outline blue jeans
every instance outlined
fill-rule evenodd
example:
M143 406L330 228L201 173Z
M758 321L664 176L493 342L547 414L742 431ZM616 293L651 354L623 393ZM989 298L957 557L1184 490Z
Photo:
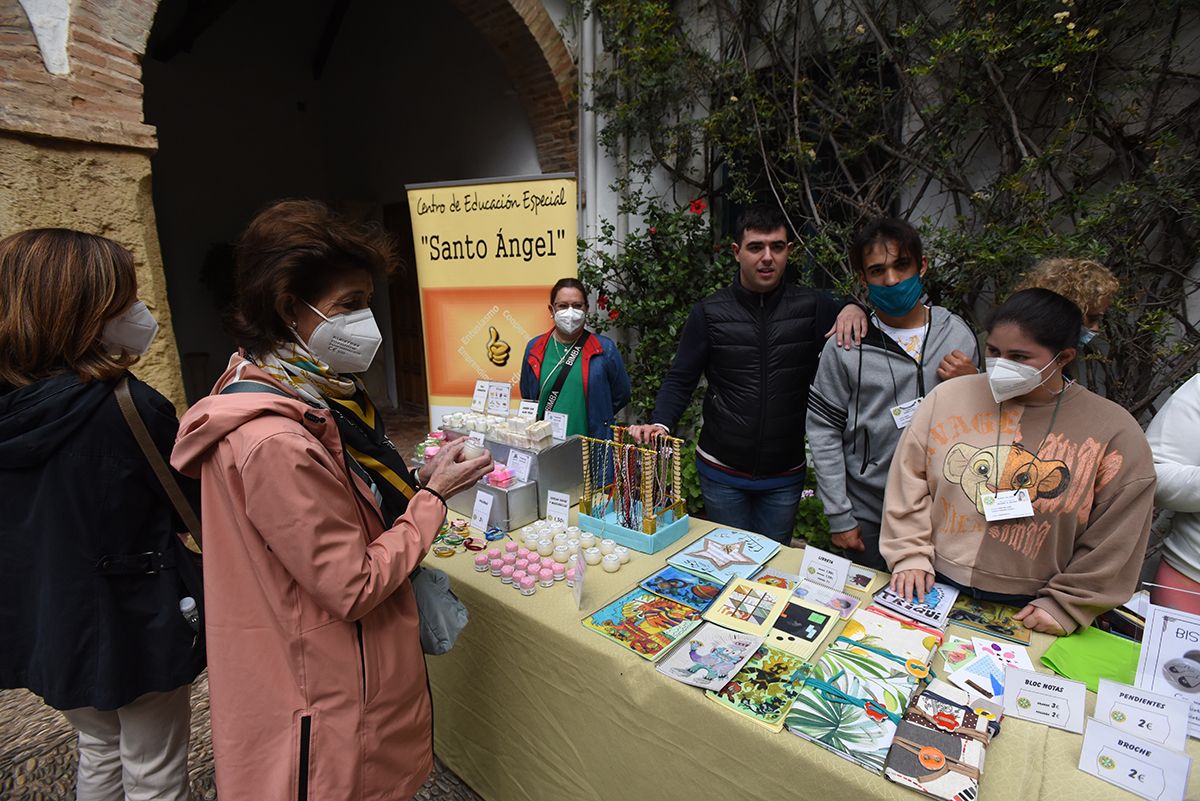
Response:
M795 528L798 503L803 490L802 478L794 484L774 489L759 491L734 487L720 482L701 473L699 477L705 508L705 517L720 524L757 533L784 544L788 544Z

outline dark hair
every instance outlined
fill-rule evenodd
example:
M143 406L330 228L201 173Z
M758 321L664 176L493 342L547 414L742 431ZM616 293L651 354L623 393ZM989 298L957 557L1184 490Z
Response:
M109 239L71 229L55 228L25 230L0 240L0 383L20 387L63 372L73 372L83 381L108 380L138 360L135 355L112 356L100 341L105 324L137 300L137 282L133 256L127 249Z
M332 286L336 277L352 270L366 270L374 274L387 274L394 265L394 245L390 236L376 226L354 223L337 214L321 202L309 200L282 200L267 206L252 219L237 243L235 275L236 295L229 329L238 345L253 353L262 354L289 338L289 329L278 308L283 295L290 294L307 302L313 303Z
M782 226L787 231L787 220L778 206L767 204L754 204L743 210L737 218L733 233L735 242L740 245L747 230L763 233L773 232Z
M1061 295L1043 288L1032 288L1015 292L991 314L987 327L989 333L998 325L1011 323L1018 326L1024 334L1042 346L1056 353L1077 346L1083 321L1082 313L1077 305Z
M558 280L553 286L550 293L550 305L553 305L560 290L569 288L578 290L583 294L585 305L587 304L588 291L584 284L576 278L568 277Z
M856 235L850 244L849 255L850 263L856 273L864 273L863 254L867 247L882 242L895 242L900 254L907 254L919 267L923 257L923 246L919 233L909 222L893 217L881 217L869 221Z

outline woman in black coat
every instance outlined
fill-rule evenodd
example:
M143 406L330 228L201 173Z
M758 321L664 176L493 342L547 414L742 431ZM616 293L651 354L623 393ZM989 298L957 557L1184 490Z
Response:
M132 254L110 240L62 228L25 231L0 240L0 689L29 688L79 728L78 799L187 799L186 762L190 716L189 685L203 667L203 648L196 631L180 611L181 598L199 594L197 567L181 546L177 533L184 530L119 408L113 389L127 376L135 405L161 455L169 456L178 426L171 403L125 371L149 346L158 326L138 296Z

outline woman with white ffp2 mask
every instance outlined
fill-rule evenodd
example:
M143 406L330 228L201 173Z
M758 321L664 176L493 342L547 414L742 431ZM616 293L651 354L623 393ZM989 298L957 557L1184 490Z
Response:
M585 435L609 440L616 413L631 399L630 381L619 353L612 339L587 330L584 325L588 311L587 292L583 284L574 278L565 278L558 281L551 290L548 309L553 323L552 329L528 342L521 370L520 385L522 399L538 401L538 420L544 419L548 412L567 414L567 435Z
M1064 377L1063 371L1075 357L1082 314L1065 296L1034 287L1015 293L995 311L986 336L987 375L959 377L938 385L920 405L901 438L889 470L879 548L892 572L892 590L922 601L937 580L976 600L1021 607L1015 617L1028 629L1049 634L1067 634L1090 625L1097 616L1127 600L1136 588L1148 538L1154 499L1154 461L1142 429L1126 410Z

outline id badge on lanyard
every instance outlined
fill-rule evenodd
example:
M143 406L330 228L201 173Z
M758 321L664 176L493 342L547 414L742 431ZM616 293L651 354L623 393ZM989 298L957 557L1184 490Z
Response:
M980 493L986 521L991 522L1032 517L1034 513L1028 489L1004 490L994 493L985 490Z
M898 430L903 430L908 426L915 414L923 398L917 398L910 401L895 406L890 409L893 421Z

